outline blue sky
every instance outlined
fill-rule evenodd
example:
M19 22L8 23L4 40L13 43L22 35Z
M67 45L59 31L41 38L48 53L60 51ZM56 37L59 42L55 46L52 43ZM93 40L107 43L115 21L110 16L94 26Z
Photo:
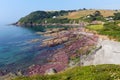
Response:
M86 8L91 9L89 8L96 9L119 9L120 7L120 0L1 0L0 3L0 23L10 23L15 22L20 18L28 14L33 11L40 10L66 10L70 9L68 10L75 9Z

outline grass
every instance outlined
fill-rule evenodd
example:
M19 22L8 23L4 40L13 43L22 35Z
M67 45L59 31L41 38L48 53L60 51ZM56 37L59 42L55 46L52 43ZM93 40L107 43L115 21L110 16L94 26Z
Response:
M86 27L88 29L98 31L103 29L104 28L103 25L90 25Z
M120 31L102 31L98 33L102 35L106 35L111 39L113 39L120 42Z
M88 29L92 31L96 31L98 34L107 36L111 39L113 39L117 41L120 41L120 26L118 26L118 23L107 23L103 25L90 25L86 27Z
M96 66L90 66L80 67L76 67L71 69L67 69L66 71L53 75L48 75L42 76L38 75L29 77L18 77L15 79L13 80L119 80L120 78L120 66L118 65L98 65Z

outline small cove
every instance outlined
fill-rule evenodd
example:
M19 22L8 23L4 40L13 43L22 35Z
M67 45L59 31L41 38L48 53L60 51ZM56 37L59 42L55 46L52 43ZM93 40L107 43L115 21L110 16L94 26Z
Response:
M20 27L12 25L0 25L0 70L4 70L15 71L19 69L24 69L36 63L36 64L40 64L40 62L43 62L41 61L36 60L36 57L42 53L43 52L48 50L51 51L55 49L57 49L61 47L63 46L61 45L53 47L41 47L41 45L42 41L49 38L49 37L44 36L40 34L36 34L36 32L42 32L46 30L47 29L53 28L52 26L46 27L42 26L26 27ZM34 41L34 40L38 40L39 41ZM58 27L53 27L56 28ZM43 61L44 62L44 59ZM13 69L15 70L12 70Z

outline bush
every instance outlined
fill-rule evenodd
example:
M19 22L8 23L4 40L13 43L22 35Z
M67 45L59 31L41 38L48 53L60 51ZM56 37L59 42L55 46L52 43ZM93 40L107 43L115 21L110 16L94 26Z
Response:
M120 12L118 13L114 13L114 20L120 20Z

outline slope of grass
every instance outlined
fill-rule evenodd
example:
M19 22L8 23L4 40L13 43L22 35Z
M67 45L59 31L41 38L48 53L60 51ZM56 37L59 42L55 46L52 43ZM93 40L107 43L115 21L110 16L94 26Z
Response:
M19 77L13 80L119 80L120 78L120 66L118 65L98 65L96 66L92 66L80 67L76 67L71 69L67 69L66 71L53 75L40 76L40 75L29 77Z
M77 19L82 17L85 16L95 13L96 10L81 10L83 11L78 11L69 13L67 16L63 16L69 19ZM101 13L104 17L113 16L116 11L112 10L97 10L101 12Z
M88 29L98 31L104 28L103 25L90 25L86 27Z
M118 23L117 23L109 22L111 23L106 23L103 25L90 25L86 27L88 29L92 31L96 31L98 34L107 36L111 39L113 39L117 41L120 41L120 26L118 26Z

